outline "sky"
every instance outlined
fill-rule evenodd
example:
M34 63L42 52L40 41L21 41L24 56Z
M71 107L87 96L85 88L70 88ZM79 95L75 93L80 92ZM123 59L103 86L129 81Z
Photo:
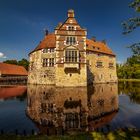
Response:
M136 17L136 12L128 6L133 0L0 0L0 61L4 61L7 59L15 59L19 60L23 58L28 59L28 55L39 43L43 39L45 35L45 29L49 30L49 32L54 32L54 28L56 27L59 22L64 22L67 17L67 11L72 8L75 12L75 16L80 26L86 28L88 33L87 37L90 39L94 35L98 41L104 40L105 39L108 45L113 51L117 57L117 62L122 63L126 61L127 57L131 56L131 50L126 47L139 41L140 35L139 37L140 30L139 28L127 35L122 35L123 29L121 23L126 20L132 17Z

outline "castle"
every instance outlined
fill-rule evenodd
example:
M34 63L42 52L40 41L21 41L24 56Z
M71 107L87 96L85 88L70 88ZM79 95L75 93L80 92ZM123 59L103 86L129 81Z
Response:
M88 84L99 83L117 82L116 65L116 59L115 55L112 51L107 45L105 41L98 42L95 38L87 39L87 30L81 27L78 23L75 18L74 10L68 10L68 14L67 18L64 23L59 23L55 29L53 33L46 33L45 37L33 51L29 55L29 61L30 61L28 77L28 83L33 84L41 84L54 85L60 87L78 87L87 86Z

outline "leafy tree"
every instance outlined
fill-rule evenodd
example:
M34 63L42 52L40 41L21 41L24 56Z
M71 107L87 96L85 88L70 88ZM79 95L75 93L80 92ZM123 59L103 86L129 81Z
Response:
M18 64L17 60L5 60L7 61L3 61L3 63L12 64L18 65L16 64Z
M127 79L129 78L133 78L140 79L140 43L135 43L128 47L131 48L133 55L131 57L127 58L126 64L125 62L123 65L118 65L117 68L118 77L121 78ZM123 22L123 34L127 34L130 33L138 27L140 27L140 17L137 16L137 17L130 18L128 21ZM135 11L139 13L140 11L140 0L134 0L134 2L133 2L128 6L134 9Z
M127 34L130 33L137 28L140 27L140 16L136 16L138 17L135 17L128 19L129 20L122 23L123 27L123 34ZM129 49L130 47L134 55L140 55L140 43L135 43L130 46L129 45ZM137 13L140 13L140 0L134 0L134 2L130 3L129 7L134 9Z
M26 70L28 70L29 62L28 60L23 58L22 60L18 61L18 65L25 67Z
M132 17L134 18L130 18L129 20L122 23L124 31L124 32L122 33L127 34L131 32L135 29L140 26L140 17ZM140 0L134 0L134 2L130 3L129 7L132 8L134 8L135 11L139 13L140 11Z
M126 63L122 64L123 65L119 65L118 64L117 69L118 78L125 79L134 79L132 78L136 79L140 79L140 63L139 59L140 61L140 56L136 56L134 55L128 58L127 59Z

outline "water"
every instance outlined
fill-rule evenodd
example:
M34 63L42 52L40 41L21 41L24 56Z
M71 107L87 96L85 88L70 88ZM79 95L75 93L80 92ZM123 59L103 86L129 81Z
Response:
M53 86L33 85L23 86L0 86L0 131L2 130L6 133L16 133L17 131L21 134L25 133L30 134L34 132L37 133L52 135L58 135L89 131L94 131L94 130L106 132L120 128L130 127L140 129L140 83L122 83L117 84L97 84L93 87L91 86L87 88L56 88Z

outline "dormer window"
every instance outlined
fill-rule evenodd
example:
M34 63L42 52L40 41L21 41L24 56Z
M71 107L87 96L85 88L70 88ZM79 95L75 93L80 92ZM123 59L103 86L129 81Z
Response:
M66 44L68 45L72 45L76 44L76 37L70 36L66 38Z
M46 49L43 49L43 53L48 53L48 48L44 48Z
M50 53L54 52L54 48L45 48L45 50L44 48L42 52L45 53Z

